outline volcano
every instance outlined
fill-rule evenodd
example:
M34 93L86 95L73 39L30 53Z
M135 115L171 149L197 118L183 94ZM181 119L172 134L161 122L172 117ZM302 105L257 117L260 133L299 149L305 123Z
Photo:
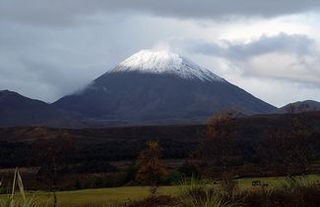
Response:
M162 51L142 50L125 60L115 67L93 81L84 89L73 94L63 97L53 104L57 108L78 113L86 117L106 123L126 123L130 124L141 123L163 123L167 124L181 122L205 122L209 117L218 112L231 109L240 111L247 114L267 113L275 109L273 106L259 99L215 74L210 70L196 64L187 58L175 53L166 50Z

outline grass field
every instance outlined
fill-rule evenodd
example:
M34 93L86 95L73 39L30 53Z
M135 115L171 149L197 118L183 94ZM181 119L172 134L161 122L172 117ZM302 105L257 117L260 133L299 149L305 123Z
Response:
M149 188L147 187L134 186L134 187L105 188L101 189L88 189L84 190L70 191L58 192L58 200L59 206L68 207L77 207L89 205L102 204L111 203L117 201L124 201L141 199L147 196ZM52 195L48 193L44 192L32 192L28 195L34 196L40 201L44 203L52 203ZM174 195L178 193L178 188L175 186L164 186L159 189L159 194L167 194Z
M66 207L79 207L92 206L110 203L117 201L123 202L124 201L142 199L148 195L148 187L135 186L133 187L104 188L102 189L91 189L72 191L68 191L58 192L58 198L59 206ZM284 177L270 177L266 178L250 178L238 179L238 182L240 190L251 189L249 188L255 189L251 185L252 181L259 180L263 184L267 184L271 187L281 186L284 182L286 178ZM43 203L52 203L52 195L46 192L29 192L28 196L33 196L39 201ZM159 188L159 194L177 195L179 192L179 186L164 186ZM305 181L314 183L320 181L320 175L310 175L305 177Z

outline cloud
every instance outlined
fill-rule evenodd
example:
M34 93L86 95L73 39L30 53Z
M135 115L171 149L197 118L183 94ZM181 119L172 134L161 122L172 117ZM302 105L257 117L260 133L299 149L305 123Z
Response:
M60 28L36 27L32 25L24 25L7 22L0 22L1 31L0 34L0 89L8 89L16 91L26 96L51 102L55 101L59 98L80 89L102 74L126 58L139 50L150 48L156 43L171 35L174 30L178 28L192 28L192 24L186 24L179 25L173 20L158 18L147 18L144 16L136 16L118 21L118 17L110 16L103 16L99 21L104 22L101 24L83 25L67 28Z
M279 80L277 79L271 79L267 78L265 79L261 78L257 78L249 76L249 77L238 76L234 74L229 74L227 79L238 85L240 87L245 88L249 92L253 94L257 97L278 107L280 107L292 102L299 101L308 100L306 99L320 100L320 88L312 86L297 82Z
M281 33L274 36L268 36L264 35L257 39L246 42L238 42L222 41L218 43L214 43L192 40L190 42L188 48L194 52L210 55L218 56L235 60L242 60L256 56L275 52L282 53L287 53L291 54L300 55L310 54L312 50L315 43L315 40L305 35L296 34L292 35L289 35L285 33Z
M190 40L187 49L195 53L199 53L208 56L213 56L225 59L227 61L239 70L240 70L243 76L252 76L260 78L267 78L298 82L320 86L320 71L318 68L320 61L320 53L317 48L317 41L305 35L296 34L290 35L285 33L281 33L274 36L269 36L263 35L259 38L245 42L238 42L222 41L214 43L194 40Z
M131 13L150 14L163 17L186 18L201 18L217 20L244 17L271 17L287 15L319 10L320 6L320 1L284 0L271 0L267 1L247 0L226 0L222 1L218 0L199 0L196 2L193 0L112 0L105 1L97 0L57 0L53 1L49 0L30 0L26 1L22 0L0 0L0 19L4 20L37 25L67 25L82 22L78 20L103 13L118 13L121 15L127 15Z
M286 54L276 53L276 52L255 57L242 64L244 76L254 76L258 78L262 78L277 79L281 81L287 81L295 83L301 83L307 86L315 87L320 89L320 71L318 67L320 60L319 56L310 54L306 54L302 56L294 56Z

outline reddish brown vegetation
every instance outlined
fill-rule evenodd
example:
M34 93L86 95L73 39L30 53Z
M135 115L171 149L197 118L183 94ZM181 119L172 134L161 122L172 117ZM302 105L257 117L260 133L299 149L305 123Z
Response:
M141 152L138 158L138 165L139 167L137 173L137 180L141 182L150 186L150 190L152 194L155 194L158 186L160 182L164 177L168 175L167 169L164 162L161 159L162 155L161 150L161 148L158 142L154 141L148 141L146 145L147 145L147 148Z

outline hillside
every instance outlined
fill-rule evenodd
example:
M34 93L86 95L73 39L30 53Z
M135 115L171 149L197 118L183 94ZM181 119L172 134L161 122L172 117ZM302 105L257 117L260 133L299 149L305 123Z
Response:
M83 119L84 118L75 113L70 113L57 108L45 102L29 98L21 95L15 92L7 90L2 90L0 93L0 127L19 126L41 126L64 127L81 127L85 126Z
M307 100L305 101L300 101L288 104L275 110L274 113L298 113L316 111L320 111L320 102L315 101L311 100Z

